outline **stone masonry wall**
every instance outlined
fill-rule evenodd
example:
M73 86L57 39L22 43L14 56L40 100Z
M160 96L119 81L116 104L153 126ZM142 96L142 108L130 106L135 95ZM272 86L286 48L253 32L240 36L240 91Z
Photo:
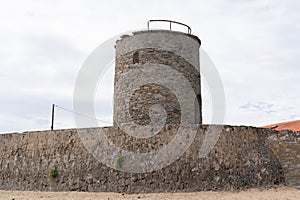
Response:
M292 134L282 137L286 133L253 127L213 126L213 130L221 128L220 138L208 155L204 158L199 158L199 152L208 126L204 125L198 130L194 142L178 160L168 166L153 172L143 173L134 173L122 172L108 167L101 163L89 153L80 139L76 129L30 132L0 135L0 189L19 190L86 191L120 192L131 193L191 191L216 190L240 190L252 187L272 187L284 183L285 174L287 183L291 176L299 174L299 155L294 153L299 151L299 135ZM145 139L133 142L130 138L125 136L121 130L111 127L83 129L88 134L101 130L118 146L131 151L146 152L156 149L169 142L176 132L177 125L166 125L162 131L162 135L150 140ZM58 177L53 179L48 176L52 169L57 169ZM277 143L282 148L276 150ZM296 152L291 153L291 148Z
M196 110L195 114L192 118L184 117L189 123L202 124L201 109L201 93L199 63L199 54L200 40L195 36L190 35L178 32L161 31L145 31L135 33L131 36L124 37L116 43L115 85L114 104L114 123L118 122L119 127L123 123L133 122L140 125L148 125L151 121L149 113L152 111L158 115L157 118L162 118L162 112L153 106L158 105L162 105L166 113L166 124L175 124L180 123L182 114L180 104L174 92L171 88L159 83L158 79L165 79L165 82L170 83L166 78L168 75L173 80L178 80L171 85L176 85L177 89L181 91L181 96L187 100L193 98L190 102L195 106L189 112L191 113ZM135 88L133 83L140 77L152 77L151 82L143 84ZM141 69L139 75L129 75L135 70ZM166 73L162 68L170 67L173 70ZM184 78L188 83L188 85L182 84ZM190 86L194 94L188 93ZM126 82L121 82L120 78L126 79ZM128 92L131 95L126 99ZM180 79L179 75L185 77ZM128 113L123 111L129 110Z
M286 183L287 185L296 187L300 189L300 132L294 132L287 130L283 130L285 131L276 131L268 132L268 136L266 142L268 145L272 150L280 162L284 171Z

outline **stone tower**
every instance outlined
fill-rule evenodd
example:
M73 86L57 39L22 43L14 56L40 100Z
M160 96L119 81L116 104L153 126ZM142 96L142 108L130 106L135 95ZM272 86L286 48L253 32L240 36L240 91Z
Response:
M182 120L183 110L182 103L178 99L178 95L182 96L182 100L192 98L193 106L187 113L193 113L193 117L186 118L187 123L202 124L201 105L201 89L199 57L199 50L201 43L200 39L196 36L190 34L190 27L188 33L180 32L169 30L149 30L148 26L148 30L135 32L131 35L124 35L117 41L115 46L116 52L114 90L114 123L120 125L134 122L139 125L148 125L153 121L158 121L164 118L164 124L179 124ZM188 87L192 88L194 94L188 93ZM188 83L184 86L183 82ZM166 80L166 84L162 81Z

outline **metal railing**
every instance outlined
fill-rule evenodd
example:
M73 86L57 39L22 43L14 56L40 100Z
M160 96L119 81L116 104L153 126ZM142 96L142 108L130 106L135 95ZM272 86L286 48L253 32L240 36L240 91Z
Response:
M179 22L168 20L149 20L147 23L147 27L149 31L150 27L150 22L167 22L169 23L169 27L171 31L172 29L172 23L181 25L187 27L188 31L188 34L191 34L191 28L187 25Z

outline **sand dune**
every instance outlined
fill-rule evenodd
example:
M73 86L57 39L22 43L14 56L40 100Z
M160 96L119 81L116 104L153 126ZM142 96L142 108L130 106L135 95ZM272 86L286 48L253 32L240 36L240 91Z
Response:
M240 199L245 200L300 200L300 190L292 188L286 187L282 187L280 188L267 190L251 189L246 191L236 192L212 192L210 191L206 192L184 193L164 193L142 194L135 194L127 195L129 194L106 193L79 192L44 192L22 191L0 191L0 199L11 200L36 200L40 199L51 200L63 200L61 199L70 200L90 200L94 199L107 200L136 200L140 199L147 200L153 199L166 200L182 200L186 199L193 200L216 200L214 199L223 200L236 200Z

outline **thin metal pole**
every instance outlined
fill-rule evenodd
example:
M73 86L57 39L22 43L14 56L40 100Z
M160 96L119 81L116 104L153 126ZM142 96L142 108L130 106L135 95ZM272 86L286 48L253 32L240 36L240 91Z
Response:
M55 104L52 104L52 119L51 126L51 130L53 130L54 126L54 114Z

